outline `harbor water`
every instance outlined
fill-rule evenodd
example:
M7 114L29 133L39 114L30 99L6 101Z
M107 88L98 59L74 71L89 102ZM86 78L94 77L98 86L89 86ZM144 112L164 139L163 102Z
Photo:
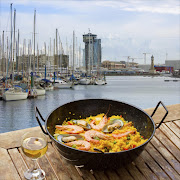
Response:
M47 91L45 96L40 96L35 99L29 99L25 100L17 101L6 102L2 100L0 102L0 133L12 131L27 128L38 126L38 124L35 118L35 107L37 106L44 118L53 110L63 104L76 100L92 98L103 98L116 100L125 102L136 106L142 109L151 108L156 106L159 101L162 101L165 105L169 105L176 104L180 103L180 81L175 82L171 81L167 82L164 81L165 77L154 77L132 76L110 76L106 77L107 85L100 86L94 85L80 85L74 86L74 89L60 89L52 91Z

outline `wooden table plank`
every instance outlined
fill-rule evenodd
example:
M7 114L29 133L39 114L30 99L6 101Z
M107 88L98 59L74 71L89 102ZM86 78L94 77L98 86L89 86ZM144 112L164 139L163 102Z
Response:
M121 167L116 170L116 171L120 178L120 179L125 180L132 180L133 179L131 175L129 173L124 167Z
M157 137L154 137L151 141L151 142L154 146L155 147L156 147L161 154L177 172L178 173L180 174L180 164L173 156L164 146L160 141L155 138Z
M173 131L176 135L176 137L177 135L179 139L180 137L180 129L175 123L171 122L166 122L168 123L165 123L168 128L172 130L170 131Z
M119 180L119 177L114 170L106 170L105 174L108 176L109 180Z
M168 105L166 106L169 112L167 116L164 121L165 122L172 121L180 119L180 113L179 108L180 110L180 104L175 104L173 105ZM153 119L155 123L159 123L159 122L162 118L166 112L163 107L159 107L156 112L154 116L153 115ZM150 115L151 115L155 108L150 108L143 110L148 113Z
M50 143L48 143L48 151L46 153L47 158L55 172L57 177L61 180L67 180L71 179L70 173L69 175L67 168L63 165L63 164L60 158L56 153L54 149Z
M171 166L162 156L158 151L159 150L157 150L153 147L151 143L148 143L146 147L146 149L148 152L161 167L170 177L171 178L174 180L179 180L179 178L180 178L178 174Z
M10 148L20 147L21 145L21 141L22 135L23 135L28 132L33 131L42 131L39 126L31 128L30 128L14 131L9 132L5 133L1 133L0 136L1 141L0 142L0 147L7 149ZM48 139L49 143L51 141L49 137Z
M173 121L173 123L175 123L180 129L180 119L177 121Z
M134 162L130 163L125 166L127 170L131 175L134 179L139 180L145 180L146 179L143 174L139 171L137 167L136 167Z
M54 144L54 143L51 145L48 146L51 147L51 153L56 154L55 157L59 157L57 159L58 159L57 161L56 159L56 158L52 158L52 162L54 166L57 166L58 163L59 165L59 159L62 163L62 167L63 166L67 168L67 170L71 176L72 179L75 180L82 180L82 178L77 171L75 167L76 166L74 166L66 161L60 154L57 150ZM59 172L56 168L60 168L58 167L55 168L56 174L57 173ZM51 159L52 156L48 154L48 155Z
M6 149L2 148L0 148L0 158L1 156L0 165L0 179L5 180L10 180L14 179L19 180L21 179L11 159Z
M84 180L95 180L95 178L92 173L88 170L81 168L79 168L82 173L83 177Z
M162 131L159 130L161 129L156 129L155 137L160 140L162 144L166 147L177 160L180 160L180 150L172 143L173 142L169 140Z
M15 149L9 149L8 151L15 166L21 178L21 179L25 179L24 174L24 173L28 168L23 159L17 148L13 148Z
M109 180L104 171L94 171L94 175L96 180Z
M40 167L40 168L44 170L46 179L49 180L53 180L51 179L55 180L59 180L58 179L48 160L45 155L40 158L38 158L38 163ZM69 180L70 178L67 179L67 178L64 180Z
M133 154L130 155L133 157L134 160L135 158L134 162L138 168L146 178L147 179L152 179L157 180L158 178L157 177L149 168L145 163L143 159L141 157L137 157L137 155Z
M154 160L145 149L140 155L146 163L156 175L160 180L162 179L166 179L166 180L170 179L167 175L162 169Z
M180 150L180 143L179 139L167 126L163 123L162 125L161 123L160 129L163 133L164 131L164 133Z

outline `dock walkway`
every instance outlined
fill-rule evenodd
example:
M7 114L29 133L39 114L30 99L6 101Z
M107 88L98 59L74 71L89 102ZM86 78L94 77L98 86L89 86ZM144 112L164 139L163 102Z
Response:
M145 149L135 161L123 167L119 168L115 170L95 171L90 171L80 168L78 168L70 164L60 155L56 149L54 144L49 139L48 147L48 151L42 158L38 159L38 166L42 168L46 173L46 179L49 180L118 180L149 179L167 179L180 180L180 104L167 106L169 113L165 121L156 132L152 140L148 144ZM23 174L27 168L32 168L32 164L31 159L27 158L22 152L20 145L20 140L22 135L26 132L33 130L40 130L39 126L34 128L32 128L9 132L0 134L0 180L18 180L25 179ZM153 118L156 124L158 123L164 113L163 107L162 109L161 107ZM154 108L144 110L149 114L151 114Z

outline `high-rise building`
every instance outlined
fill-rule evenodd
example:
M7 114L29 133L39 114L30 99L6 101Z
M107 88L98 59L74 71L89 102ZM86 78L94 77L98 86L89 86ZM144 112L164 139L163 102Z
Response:
M85 60L84 58L85 62L82 64L85 64L86 72L89 72L90 73L92 69L98 65L100 65L101 61L101 39L97 39L97 35L90 33L86 34L84 34L83 37L83 41L85 44Z

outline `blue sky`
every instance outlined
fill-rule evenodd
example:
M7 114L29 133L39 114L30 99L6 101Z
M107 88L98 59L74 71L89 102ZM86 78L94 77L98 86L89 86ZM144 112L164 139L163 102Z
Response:
M26 37L27 41L32 38L34 9L36 9L36 31L37 33L36 38L40 48L44 49L44 41L48 46L51 36L52 42L55 37L55 30L58 29L64 48L66 48L66 38L68 42L68 46L72 44L72 39L73 29L75 31L78 42L78 46L85 47L82 38L83 33L88 33L88 28L102 40L102 60L113 60L115 61L126 60L125 56L129 56L142 59L135 59L139 63L144 63L143 54L145 52L151 53L147 57L147 63L150 63L150 57L153 53L155 59L155 63L164 63L167 54L167 59L180 59L180 2L175 0L145 0L103 1L61 1L36 0L32 1L28 0L14 0L10 1L6 0L0 0L0 32L5 31L5 36L9 36L10 24L10 3L12 2L17 14L16 19L16 26L20 31L20 38L21 44Z

